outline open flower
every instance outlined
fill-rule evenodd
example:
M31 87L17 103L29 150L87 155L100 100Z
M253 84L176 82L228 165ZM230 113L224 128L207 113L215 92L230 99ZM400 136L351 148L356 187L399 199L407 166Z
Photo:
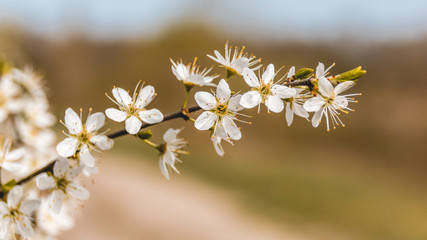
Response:
M163 136L164 143L160 147L161 152L159 162L159 166L162 173L164 177L168 180L170 179L168 168L169 168L176 172L176 173L180 173L176 167L175 168L175 163L179 162L180 163L182 162L178 157L179 154L188 154L188 152L180 150L188 144L184 139L176 137L183 129L173 129L171 128L167 130Z
M187 65L183 65L182 60L181 61L176 63L171 59L170 60L172 64L172 71L178 80L183 82L184 84L192 86L194 85L201 86L216 86L212 82L214 79L218 77L218 75L212 76L207 76L212 69L213 68L204 68L202 71L199 66L195 65L196 63L197 58L195 58L194 62Z
M262 75L261 80L259 80L255 73L247 67L243 71L243 75L244 79L249 86L252 87L252 90L244 94L241 99L240 102L241 105L246 108L252 108L258 105L258 112L261 103L265 104L270 111L277 113L281 112L284 108L284 104L282 100L288 98L295 97L296 93L296 90L283 85L275 84L273 81L277 73L275 73L273 64L269 64L267 68Z
M59 213L61 209L63 202L65 198L71 197L78 200L84 200L88 199L90 195L88 191L83 187L77 183L76 178L81 171L81 168L71 168L69 164L67 159L61 158L55 162L53 170L53 175L49 175L45 172L37 176L36 181L36 185L40 190L44 190L51 189L52 191L49 197L49 201L51 209L53 213Z
M6 239L10 232L13 236L16 233L20 235L25 238L29 238L33 236L34 232L31 220L31 216L34 211L39 208L40 204L40 200L34 199L27 199L22 202L23 192L23 188L19 185L12 188L9 192L7 196L7 203L0 201L0 239ZM16 239L14 237L7 239Z
M311 112L315 112L312 119L312 123L313 127L318 127L324 114L326 118L327 127L327 131L331 130L329 120L330 118L334 129L338 126L342 125L343 127L345 126L339 117L340 112L348 113L348 111L354 111L348 107L348 102L357 102L351 97L361 94L357 94L339 95L356 84L352 81L347 81L339 84L334 88L330 81L324 77L321 72L323 70L321 69L318 80L319 92L320 94L306 101L303 106L306 111Z
M158 110L154 108L149 110L145 109L145 108L154 98L156 96L154 87L149 85L144 87L142 85L138 93L136 93L139 83L136 87L132 98L127 91L121 88L115 87L112 91L115 100L108 96L114 103L118 105L119 109L112 108L108 108L105 112L108 117L113 120L117 122L121 122L125 121L125 125L126 131L130 134L135 134L139 131L141 127L143 122L150 124L158 123L163 121L163 114Z
M101 150L107 150L112 148L115 142L102 133L97 133L98 130L104 125L105 117L103 113L99 112L93 114L89 113L88 117L85 124L82 124L81 116L79 117L75 111L70 108L68 108L65 113L65 121L64 126L68 128L69 134L63 133L68 136L68 137L58 144L56 148L59 155L63 157L71 157L78 151L80 156L85 153L87 153L91 150L97 148ZM83 164L90 166L94 166L95 162L94 158L90 154L83 158Z
M22 158L25 154L25 149L22 147L16 149L11 151L10 150L12 143L12 142L9 138L5 138L0 148L0 167L5 169L11 172L16 172L20 170L21 168L21 164L16 162L18 160Z
M238 94L231 96L231 91L226 81L223 78L219 83L217 87L215 96L208 92L200 91L195 94L195 98L198 105L205 110L195 121L195 127L199 130L207 130L214 127L213 135L215 137L218 126L223 127L225 132L226 137L234 140L238 140L241 138L241 134L240 130L233 120L237 120L236 116L240 110L245 108L239 103L242 96Z
M244 68L252 68L252 70L259 69L262 65L254 66L259 63L261 59L256 59L254 55L248 56L248 54L244 52L245 47L242 47L241 52L238 51L237 46L232 52L232 47L228 48L228 40L225 45L225 54L224 58L216 49L214 52L216 57L210 56L212 55L207 55L208 57L217 62L227 69L230 75L237 73L240 75L242 75Z

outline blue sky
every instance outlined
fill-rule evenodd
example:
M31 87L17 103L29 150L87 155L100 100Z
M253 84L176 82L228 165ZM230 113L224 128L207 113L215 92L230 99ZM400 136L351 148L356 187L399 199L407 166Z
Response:
M308 40L329 39L348 35L357 37L363 40L405 40L427 35L427 1L423 0L390 1L382 0L361 0L357 1L347 0L326 0L320 1L312 0L290 1L268 0L162 0L152 1L134 0L0 0L0 25L18 26L26 30L40 35L59 38L72 33L77 33L98 39L131 39L141 37L152 37L162 32L165 28L178 23L200 22L212 25L230 34L243 34L247 37L265 39L281 39L292 38Z

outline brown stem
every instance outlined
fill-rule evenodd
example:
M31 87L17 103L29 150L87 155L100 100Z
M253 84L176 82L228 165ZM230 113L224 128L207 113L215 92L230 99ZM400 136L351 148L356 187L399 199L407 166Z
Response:
M191 108L185 109L169 114L164 117L163 121L158 123L152 124L146 124L146 123L141 126L141 130L142 129L162 123L171 120L178 118L188 119L188 114L194 112L195 112L201 109L199 106L192 106ZM36 171L32 173L28 176L18 181L17 181L16 185L19 185L27 182L43 172L52 171L56 160ZM108 134L107 136L112 139L120 137L128 134L126 130L124 129ZM0 199L4 194L4 190L0 188Z
M182 118L187 121L189 118L188 114L202 109L198 106L191 106L193 107L182 109L172 113L165 116L162 122L157 123L153 124L148 124L146 123L141 126L141 129L160 124L164 122L178 118ZM43 172L52 171L56 160L55 160L42 168L32 173L28 176L16 182L16 186L27 182ZM311 84L310 78L306 80L303 80L285 83L286 86L310 86ZM112 139L120 137L128 134L126 130L124 129L108 134L107 136ZM5 194L4 190L0 188L0 199Z

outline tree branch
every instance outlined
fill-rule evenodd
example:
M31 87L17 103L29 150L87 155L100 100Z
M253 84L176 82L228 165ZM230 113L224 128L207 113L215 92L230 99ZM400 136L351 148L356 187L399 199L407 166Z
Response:
M162 122L157 123L153 124L148 124L146 123L141 126L141 129L160 124L173 119L181 118L185 120L189 120L189 113L195 112L201 109L199 106L191 106L193 107L181 109L182 110L174 112L165 116ZM27 182L43 172L52 171L56 160L50 163L42 168L32 173L28 176L16 182L16 186ZM311 86L311 79L305 79L307 80L302 80L290 82L285 82L284 85L292 87L293 86ZM106 135L110 138L114 139L123 136L128 135L127 131L124 129ZM5 194L4 189L0 189L0 199Z

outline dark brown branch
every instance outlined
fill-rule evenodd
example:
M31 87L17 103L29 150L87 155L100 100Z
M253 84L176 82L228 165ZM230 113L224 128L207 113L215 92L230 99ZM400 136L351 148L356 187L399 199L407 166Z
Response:
M194 112L195 112L201 109L199 106L194 106L187 109L183 109L179 111L169 114L165 116L163 121L158 123L152 124L142 124L141 129L160 124L167 121L179 118L184 118L182 119L188 120L189 118L188 114ZM44 172L51 171L53 170L53 167L56 161L57 160L55 160L42 168L34 172L28 176L20 180L15 184L19 185L25 183L29 181L38 175ZM120 137L128 134L125 129L108 134L107 136L112 139ZM0 188L0 197L4 196L4 191Z
M179 118L183 118L185 120L189 120L189 113L195 112L201 109L199 106L193 106L187 109L182 109L179 111L169 114L165 116L163 121L158 123L152 124L146 124L146 123L141 126L141 129L160 124L167 121ZM53 170L53 167L56 161L53 161L44 167L34 172L28 176L20 180L15 184L19 185L25 183L29 181L38 175L44 172L51 171ZM291 82L287 82L283 85L290 86L311 86L311 79L307 79L306 80L302 80ZM109 134L107 136L112 139L127 135L127 130L123 129ZM0 198L6 193L0 188Z

